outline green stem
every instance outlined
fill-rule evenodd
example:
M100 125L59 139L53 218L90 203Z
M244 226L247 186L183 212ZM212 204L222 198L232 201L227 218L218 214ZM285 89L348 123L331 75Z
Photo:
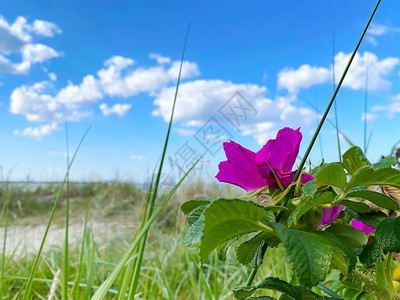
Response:
M327 107L321 119L305 153L298 168L294 178L292 182L296 182L299 178L303 168L310 153L321 129L333 104L337 94L340 89L350 67L369 26L381 1L382 0L378 0L372 13L364 29L354 50L339 81L337 86ZM286 206L294 189L293 185L289 193L285 197L283 201L282 206ZM253 272L257 273L258 268L255 268L250 275L247 285L251 285L254 278ZM283 212L279 212L276 218L276 222L279 222Z
M257 273L258 269L259 268L253 268L251 272L247 282L246 285L247 286L251 286L254 279ZM265 254L264 252L263 256Z
M271 172L272 173L275 180L277 184L281 191L284 191L285 190L281 183L280 182L279 178L275 171L273 169L268 162L266 164L269 168Z
M327 294L335 299L341 299L343 300L343 298L341 297L333 291L324 285L320 283L316 286Z
M391 297L391 299L396 299L398 295L394 286L392 278L393 278L391 263L392 264L393 257L393 253L391 252L390 251L387 255L386 260L386 265L385 269L386 281L389 289L389 293Z
M333 104L337 94L338 93L345 78L351 65L361 43L369 26L378 7L381 1L382 0L378 0L374 9L368 21L358 42L351 56L341 77L335 90L327 107L315 132L303 157L295 175L293 182L297 181L316 140L321 129ZM283 205L286 206L288 201L290 197L290 192L284 200Z

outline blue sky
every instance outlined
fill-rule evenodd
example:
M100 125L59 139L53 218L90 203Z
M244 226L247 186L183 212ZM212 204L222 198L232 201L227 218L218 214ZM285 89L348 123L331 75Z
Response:
M0 12L0 164L3 176L11 179L60 180L66 170L66 123L68 127L71 151L75 148L87 127L93 125L70 172L74 180L97 180L126 179L141 182L149 176L160 155L167 127L182 48L188 21L191 25L171 142L166 163L166 173L178 176L197 155L207 152L202 168L211 178L216 174L218 162L224 159L221 142L230 138L255 152L282 127L302 127L303 137L301 156L316 126L318 115L310 104L323 111L332 93L332 64L334 51L336 78L340 75L375 4L371 1L230 1L203 1L199 2L177 1L67 1L63 2L4 0ZM393 144L399 140L400 100L400 15L397 2L390 0L382 3L337 99L339 127L356 145L363 146L363 116L367 77L368 85L368 134L372 130L368 156L372 161L389 152ZM314 164L318 164L323 156L328 162L338 158L334 128L326 123L321 134L322 154L318 143L310 156ZM342 149L349 146L342 140Z

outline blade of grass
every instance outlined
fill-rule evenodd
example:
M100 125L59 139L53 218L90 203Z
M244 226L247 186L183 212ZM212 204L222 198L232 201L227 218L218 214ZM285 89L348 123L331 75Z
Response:
M71 292L71 295L73 295L73 299L79 299L79 286L80 280L82 276L83 271L83 267L85 243L85 238L87 233L88 228L87 224L88 210L86 212L84 223L83 235L81 241L81 245L79 257L77 275L73 284Z
M84 289L83 297L82 298L83 300L90 299L90 296L92 292L92 287L94 279L95 271L95 251L94 247L93 234L90 226L87 226L86 234L85 238L86 250L86 259L85 257L87 267L86 268L87 272L86 281L86 285Z
M122 276L122 282L119 288L119 294L117 300L125 299L125 296L127 289L129 293L128 297L134 297L135 292L133 290L132 286L134 283L134 271L138 263L139 256L140 254L140 250L139 253L134 253L135 259L129 262L125 268L124 272L125 272ZM135 239L137 234L139 230L143 228L147 220L148 212L150 208L150 203L153 191L154 179L154 175L153 173L148 191L146 195L145 202L146 204L144 213L142 218L141 223L133 239ZM128 290L129 282L131 285Z
M108 277L100 286L93 296L91 300L98 300L103 299L106 295L109 288L110 288L120 272L124 267L136 249L139 243L146 233L149 228L161 213L171 198L187 176L192 170L198 162L202 157L201 156L197 162L189 169L179 181L164 198L158 207L154 211L154 212L141 230L138 232L136 237L122 256L114 269Z
M338 128L339 135L341 135L346 141L349 145L351 147L355 146L354 145L348 137L339 129ZM305 99L301 99L305 102L311 107L319 114L321 114L317 107L307 100ZM326 122L327 122L336 129L336 125L331 120L327 119L326 118Z
M367 136L367 120L368 102L368 57L368 52L366 52L366 67L365 86L364 105L364 154L366 154L367 149L368 145Z
M5 194L6 195L5 199L6 199L2 210L1 217L2 215L1 221L4 217L5 220L4 231L2 254L1 272L0 277L0 299L3 299L3 289L4 277L5 267L6 253L7 233L8 229L9 211L9 200L8 183L6 183L6 187Z
M338 119L337 106L337 101L334 101L334 107L335 121L336 135L337 139L337 143L339 159L340 163L342 160L341 149L339 131ZM333 88L333 92L335 92L336 88L335 68L335 34L333 37L332 56L332 72Z
M34 262L26 281L23 284L18 292L13 298L13 300L19 298L22 292L26 286L26 290L23 299L28 300L30 297L30 292L32 287L34 275L45 243L52 221L54 217L55 211L62 194L64 186L67 180L69 173L70 169L81 146L91 127L90 125L82 137L76 149L69 165L63 181L60 187L57 195L46 227L45 232L40 245L39 250L34 260Z
M376 11L380 4L381 0L378 0L362 33L352 54L344 70L336 88L326 109L309 144L297 171L292 182L296 182L299 178L303 168L312 149L315 143L317 137L324 123L337 95L346 76L356 54L363 39ZM247 282L248 287L252 282L257 274L258 268L254 268L251 273ZM286 206L289 200L294 189L293 185L290 190L287 194L283 200L282 206ZM282 215L281 213L278 213L276 217L276 222L280 222L279 221ZM266 248L264 252L265 255Z
M69 258L68 260L69 254L69 200L70 194L69 175L69 171L67 176L66 181L66 201L65 224L65 232L64 251L62 277L63 282L62 287L62 300L68 300L68 266ZM69 152L69 146L68 127L65 123L66 142L67 160L67 171L68 170L69 165L70 161Z
M144 239L142 239L137 252L132 255L136 255L135 259L127 265L126 269L126 273L123 279L122 288L120 288L120 294L118 300L125 299L125 292L128 287L129 282L130 284L128 292L129 292L128 299L135 296L137 282L138 280L138 275L137 275L140 270L136 270L140 267L139 261L143 260L143 255L142 248L144 251L144 247L143 243ZM154 180L154 176L153 174L151 181L146 198L146 205L144 213L138 231L144 227L145 223L149 217L149 212L151 208L151 201L153 192Z
M188 24L186 35L185 39L181 58L179 71L176 85L175 92L171 114L167 132L165 140L162 154L158 172L155 181L153 193L151 193L151 199L149 205L148 213L145 217L148 221L153 212L155 202L157 198L160 181L165 158L170 135L176 105L180 82L185 52L190 30L190 24ZM146 232L143 239L140 244L139 249L139 255L135 265L133 276L131 283L129 294L132 296L136 293L137 286L139 280L141 267L146 243L148 232Z

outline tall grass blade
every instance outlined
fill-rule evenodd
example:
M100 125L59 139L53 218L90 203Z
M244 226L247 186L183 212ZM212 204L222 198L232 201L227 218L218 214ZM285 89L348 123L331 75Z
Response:
M297 181L300 175L308 157L312 149L316 139L322 127L333 104L345 78L352 63L362 41L379 5L382 0L378 0L372 13L365 27L353 52L352 53L339 81L337 86L335 89L331 99L312 138L300 164L298 169L293 180L293 183ZM284 203L286 205L289 198L288 197Z
M339 129L338 120L337 105L337 101L335 101L334 104L335 124L336 131L337 143L339 159L340 163L342 160L341 149L340 140ZM333 88L333 92L335 92L336 88L335 68L335 34L333 37L332 56L332 72Z
M148 204L147 214L144 216L145 220L149 219L153 212L155 202L157 198L160 181L165 158L170 135L176 105L180 82L185 52L190 29L190 25L189 23L187 30L182 53L179 71L176 85L175 92L171 114L167 132L162 153L158 171L155 182L154 188L150 194L151 196L150 202ZM129 292L129 296L133 296L136 292L137 287L140 275L144 252L147 239L148 232L146 232L144 237L140 243L138 254L139 254L137 260L136 258L133 276Z
M3 240L2 255L1 269L0 280L0 299L3 299L3 285L4 281L5 265L6 254L7 234L8 230L9 212L9 200L8 183L6 183L5 190L6 200L4 203L3 208L1 214L1 220L5 219L4 232Z
M299 178L304 166L313 147L320 131L324 123L337 95L352 63L362 41L379 5L382 0L378 0L363 31L355 48L344 70L336 88L321 119L313 136L302 159L292 182L296 182ZM254 279L257 272L258 268L254 268L251 273L247 282L247 286L251 285ZM294 189L293 185L291 189L287 194L284 199L282 205L286 206ZM278 213L276 217L276 222L279 222L282 213Z
M119 289L119 294L117 300L125 299L126 294L125 291L129 291L128 299L134 297L135 291L135 278L136 268L138 264L138 260L143 259L139 257L140 255L140 246L137 252L139 253L134 253L135 257L125 268L124 273L122 277L122 283ZM146 197L146 204L144 213L142 218L141 223L134 237L135 238L138 231L143 228L148 218L148 214L150 207L150 203L153 191L154 181L154 172L153 174L148 191ZM129 290L127 289L129 285Z
M147 221L144 226L137 234L135 238L123 255L120 259L116 266L109 276L100 286L91 299L96 300L104 299L108 291L111 287L113 283L116 279L118 275L125 266L138 246L140 242L147 232L150 227L157 218L161 213L171 198L187 176L192 170L198 162L202 157L201 156L197 162L190 168L173 188L169 191L160 204L154 211L154 212L151 216Z
M354 145L350 139L346 136L344 132L343 132L338 128L337 128L339 135L343 137L350 147L353 147ZM322 114L315 105L314 105L310 102L304 99L301 99L304 101L311 107L319 114ZM336 125L331 120L327 119L326 118L326 122L332 126L336 129Z
M94 279L95 273L95 250L93 236L90 226L85 226L86 231L85 233L86 255L86 259L85 257L87 267L86 268L87 272L86 277L86 285L84 289L83 297L82 298L83 300L90 299L90 296L92 292L92 287Z
M365 85L364 106L364 154L366 154L367 149L368 145L367 136L367 121L368 103L368 60L369 56L368 55L368 51L366 54L366 66Z
M13 300L19 298L23 290L26 288L23 300L27 300L30 299L30 295L34 277L39 260L51 225L59 201L63 192L64 186L68 178L70 169L81 146L89 131L91 127L90 125L82 137L73 155L69 165L66 173L60 187L55 201L46 227L45 232L40 245L39 250L35 258L30 272L27 278L24 282L17 294L13 298Z
M69 251L69 205L70 191L69 176L69 172L67 171L68 175L66 179L66 201L65 224L65 232L64 251L62 277L63 284L62 285L62 300L68 300L68 273ZM66 140L67 166L67 170L68 170L70 158L69 155L69 142L68 127L65 123Z
M73 299L79 299L79 286L80 282L83 272L84 254L86 237L88 229L87 221L88 215L88 211L86 211L86 213L84 223L83 235L81 241L81 245L78 264L78 269L76 277L72 287L71 294L72 296L73 294Z

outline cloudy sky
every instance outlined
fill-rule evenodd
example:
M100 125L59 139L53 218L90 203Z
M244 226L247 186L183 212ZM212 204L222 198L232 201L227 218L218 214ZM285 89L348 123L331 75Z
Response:
M166 163L167 169L179 175L197 156L206 153L202 169L214 177L217 163L224 159L220 141L232 139L255 152L282 127L301 127L304 136L300 156L304 150L318 121L318 110L323 111L333 91L333 75L338 80L374 6L374 1L315 1L203 1L190 3L186 1L95 1L37 1L3 0L0 13L0 162L2 179L60 180L66 170L66 127L68 127L70 152L75 148L88 126L92 126L75 161L71 176L77 180L97 180L128 179L141 182L151 173L160 156L174 95L181 54L188 22L191 24L171 141ZM396 0L385 0L381 5L337 98L339 127L356 145L364 146L364 118L368 119L367 134L370 138L368 157L374 162L400 139L400 7ZM311 156L314 165L323 157L328 161L337 160L338 154L334 127L327 122ZM342 149L349 147L342 138ZM363 113L367 98L367 115ZM332 113L328 120L335 121Z

